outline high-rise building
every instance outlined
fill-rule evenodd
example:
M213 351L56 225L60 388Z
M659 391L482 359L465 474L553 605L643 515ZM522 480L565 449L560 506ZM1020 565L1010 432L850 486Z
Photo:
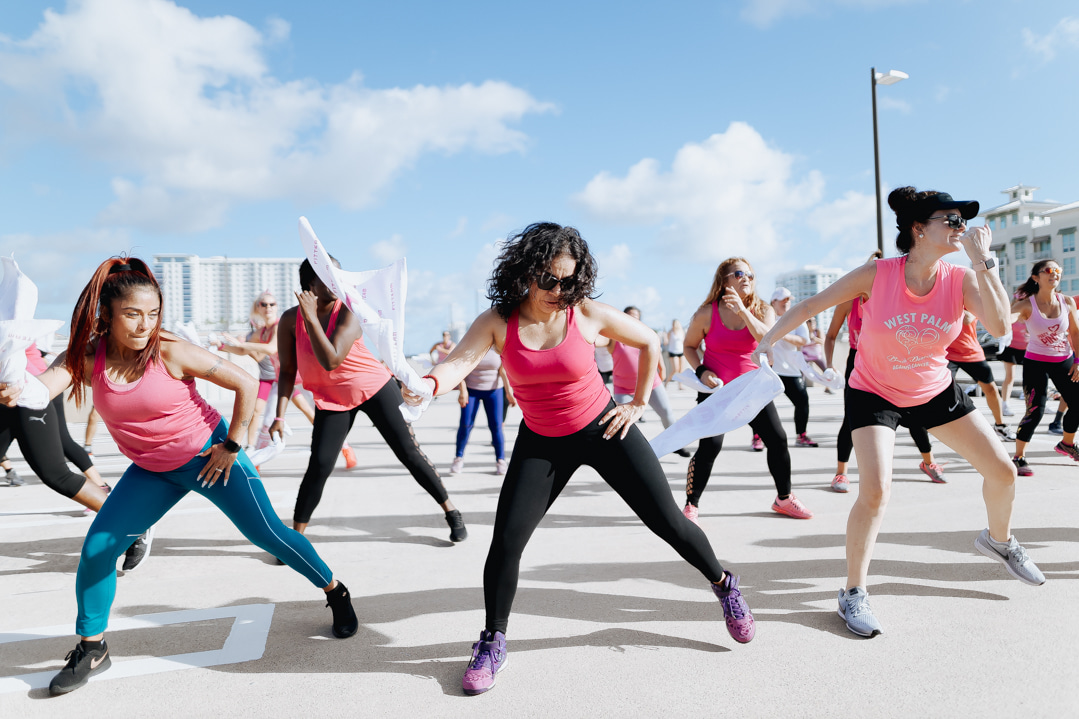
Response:
M221 330L242 331L247 328L252 303L257 294L268 289L279 301L279 313L296 303L294 293L300 290L298 270L303 258L261 258L201 257L191 254L158 254L153 256L153 271L162 287L164 298L162 311L165 327L171 327L178 323L192 322L201 330Z
M777 287L786 287L793 293L793 303L802 301L820 292L836 281L844 274L842 270L837 268L827 268L817 265L807 265L801 269L779 275L777 279ZM833 308L829 308L816 316L817 326L823 337L829 326L833 313ZM770 294L765 299L770 298Z
M999 277L1011 294L1028 279L1033 264L1042 259L1052 259L1059 263L1063 271L1059 288L1061 292L1074 295L1079 293L1079 267L1077 267L1076 230L1079 225L1079 202L1063 203L1033 200L1034 191L1041 188L1019 184L1001 191L1009 198L1007 203L980 212L993 234L992 250L997 257Z

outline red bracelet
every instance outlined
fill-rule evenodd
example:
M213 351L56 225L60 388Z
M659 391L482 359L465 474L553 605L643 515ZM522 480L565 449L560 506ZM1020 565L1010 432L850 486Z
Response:
M439 383L436 377L429 374L423 376L423 379L431 379L434 383L434 389L432 393L433 397L438 395L439 391Z

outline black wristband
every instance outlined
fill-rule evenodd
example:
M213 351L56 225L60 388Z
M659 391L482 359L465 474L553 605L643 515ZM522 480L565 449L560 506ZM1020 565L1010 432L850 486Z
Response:
M707 369L702 363L696 368L695 373L698 379L702 378L703 374Z
M228 438L222 443L223 448L227 451L234 454L238 454L241 450L242 446L236 442Z

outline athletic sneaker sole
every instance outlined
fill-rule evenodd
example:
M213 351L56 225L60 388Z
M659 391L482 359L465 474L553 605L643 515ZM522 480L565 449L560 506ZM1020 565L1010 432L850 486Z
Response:
M872 638L883 633L882 630L874 630L869 633L868 634L858 630L847 621L843 611L840 607L837 611L838 616L843 619L846 625L851 632L859 636L867 638Z
M103 661L95 668L90 671L80 682L67 686L54 686L50 684L49 689L50 696L61 696L76 690L86 685L91 677L103 672L111 667L111 656L106 654Z
M982 542L982 538L980 534L975 541L975 547L980 553L989 558L997 561L1003 565L1010 575L1022 582L1031 586L1041 586L1045 582L1035 582L1023 576L1015 571L1008 562L1006 557L1001 556L996 550Z

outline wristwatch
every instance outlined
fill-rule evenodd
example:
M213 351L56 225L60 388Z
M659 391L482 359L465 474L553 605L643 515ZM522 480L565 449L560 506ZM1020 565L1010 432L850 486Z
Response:
M240 444L230 439L226 438L226 440L222 444L224 449L229 452L235 454L239 453L242 448Z
M985 260L985 261L973 264L973 268L977 271L986 271L996 267L997 263L995 258L991 257Z

